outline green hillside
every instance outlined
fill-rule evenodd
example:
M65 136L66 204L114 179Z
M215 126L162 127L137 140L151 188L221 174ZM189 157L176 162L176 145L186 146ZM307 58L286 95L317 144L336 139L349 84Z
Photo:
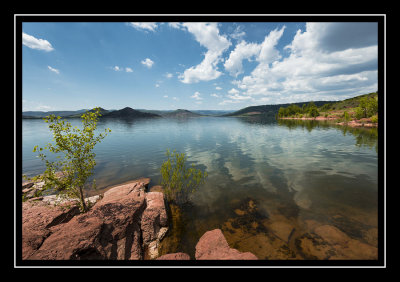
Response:
M287 107L293 104L302 107L303 104L306 104L310 102L299 102L301 103L296 103L288 104L290 103L283 104L267 105L253 106L247 107L237 111L223 115L224 116L250 116L257 115L270 116L274 117L278 112L281 107ZM313 103L318 107L323 105L327 103L333 103L335 102L327 101L317 101Z

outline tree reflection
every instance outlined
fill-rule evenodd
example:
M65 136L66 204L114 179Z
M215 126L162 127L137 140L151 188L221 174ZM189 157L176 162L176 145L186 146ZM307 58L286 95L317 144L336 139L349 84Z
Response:
M341 131L344 136L349 133L354 136L356 141L355 145L358 147L362 147L375 148L375 151L378 152L378 128L353 127L333 124L327 121L307 120L296 120L282 119L278 119L277 122L279 126L284 126L291 130L300 128L305 129L310 132L315 128L329 128L333 127Z

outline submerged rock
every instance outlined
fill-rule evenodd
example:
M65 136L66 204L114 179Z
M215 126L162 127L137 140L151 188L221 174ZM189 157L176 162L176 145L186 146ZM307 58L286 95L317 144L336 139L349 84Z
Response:
M242 253L235 249L229 247L228 243L220 229L216 229L211 231L206 232L200 239L196 246L196 252L195 254L196 260L257 260L258 258L253 254L249 252Z
M334 260L341 259L339 260L368 259L377 259L378 255L378 249L375 247L352 238L337 228L331 225L321 225L315 226L315 223L311 223L313 228L311 232L303 234L303 235L296 239L296 245L299 250L306 259L327 259Z

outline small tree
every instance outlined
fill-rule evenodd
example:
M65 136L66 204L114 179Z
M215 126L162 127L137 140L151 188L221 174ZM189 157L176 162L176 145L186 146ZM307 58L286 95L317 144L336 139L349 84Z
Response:
M175 150L171 153L168 149L166 152L167 160L162 164L161 169L161 175L162 177L161 184L164 188L165 194L168 200L176 203L177 204L182 204L186 203L189 199L189 195L195 191L200 185L204 183L208 175L206 171L202 172L201 170L195 168L193 163L190 167L187 164L187 159L184 153L177 153Z
M344 110L343 115L342 117L345 123L349 122L351 118L350 117L349 113L346 111L345 112Z
M46 169L43 175L38 176L33 179L39 179L45 182L43 191L50 189L55 189L59 195L78 199L83 212L87 212L87 207L84 198L83 190L87 183L89 177L93 174L93 170L96 164L95 157L93 150L95 145L103 139L111 130L107 128L104 132L96 136L93 134L97 127L97 121L100 114L100 108L96 108L91 111L89 111L81 116L83 126L82 130L76 127L72 128L71 124L63 120L59 116L51 115L44 118L44 122L49 123L49 128L53 133L53 138L55 144L50 143L44 148L53 153L59 153L64 155L64 159L52 162L48 160L45 154L41 153L43 148L34 147L33 152L40 151L39 156L41 160L46 162ZM57 177L56 172L62 171L62 177ZM60 154L56 158L61 159ZM95 181L93 181L93 187L95 187Z
M360 100L359 105L356 109L356 117L357 119L366 118L370 117L378 113L378 103L377 98L371 97L373 98L363 97Z
M318 110L316 106L315 107L311 107L308 111L309 116L312 117L316 117L320 115Z

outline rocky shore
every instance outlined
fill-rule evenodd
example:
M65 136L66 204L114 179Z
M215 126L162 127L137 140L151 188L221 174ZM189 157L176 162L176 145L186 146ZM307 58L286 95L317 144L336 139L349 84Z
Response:
M103 195L91 197L86 199L92 206L88 212L80 213L75 201L61 200L54 196L35 197L34 189L40 189L40 185L32 183L24 183L23 190L27 200L23 202L22 219L22 259L27 260L142 260L147 259L170 260L254 260L258 258L250 252L241 252L230 247L220 229L216 229L205 233L200 239L196 246L195 258L191 258L187 253L176 253L159 256L158 245L168 231L168 221L166 209L166 201L162 192L148 192L149 178L143 178L108 189Z
M352 127L378 127L378 123L373 123L368 119L352 120L348 122L339 121L342 120L335 117L327 117L319 116L317 117L281 117L278 119L295 120L310 120L323 121L327 121L332 122L338 125L344 125Z

